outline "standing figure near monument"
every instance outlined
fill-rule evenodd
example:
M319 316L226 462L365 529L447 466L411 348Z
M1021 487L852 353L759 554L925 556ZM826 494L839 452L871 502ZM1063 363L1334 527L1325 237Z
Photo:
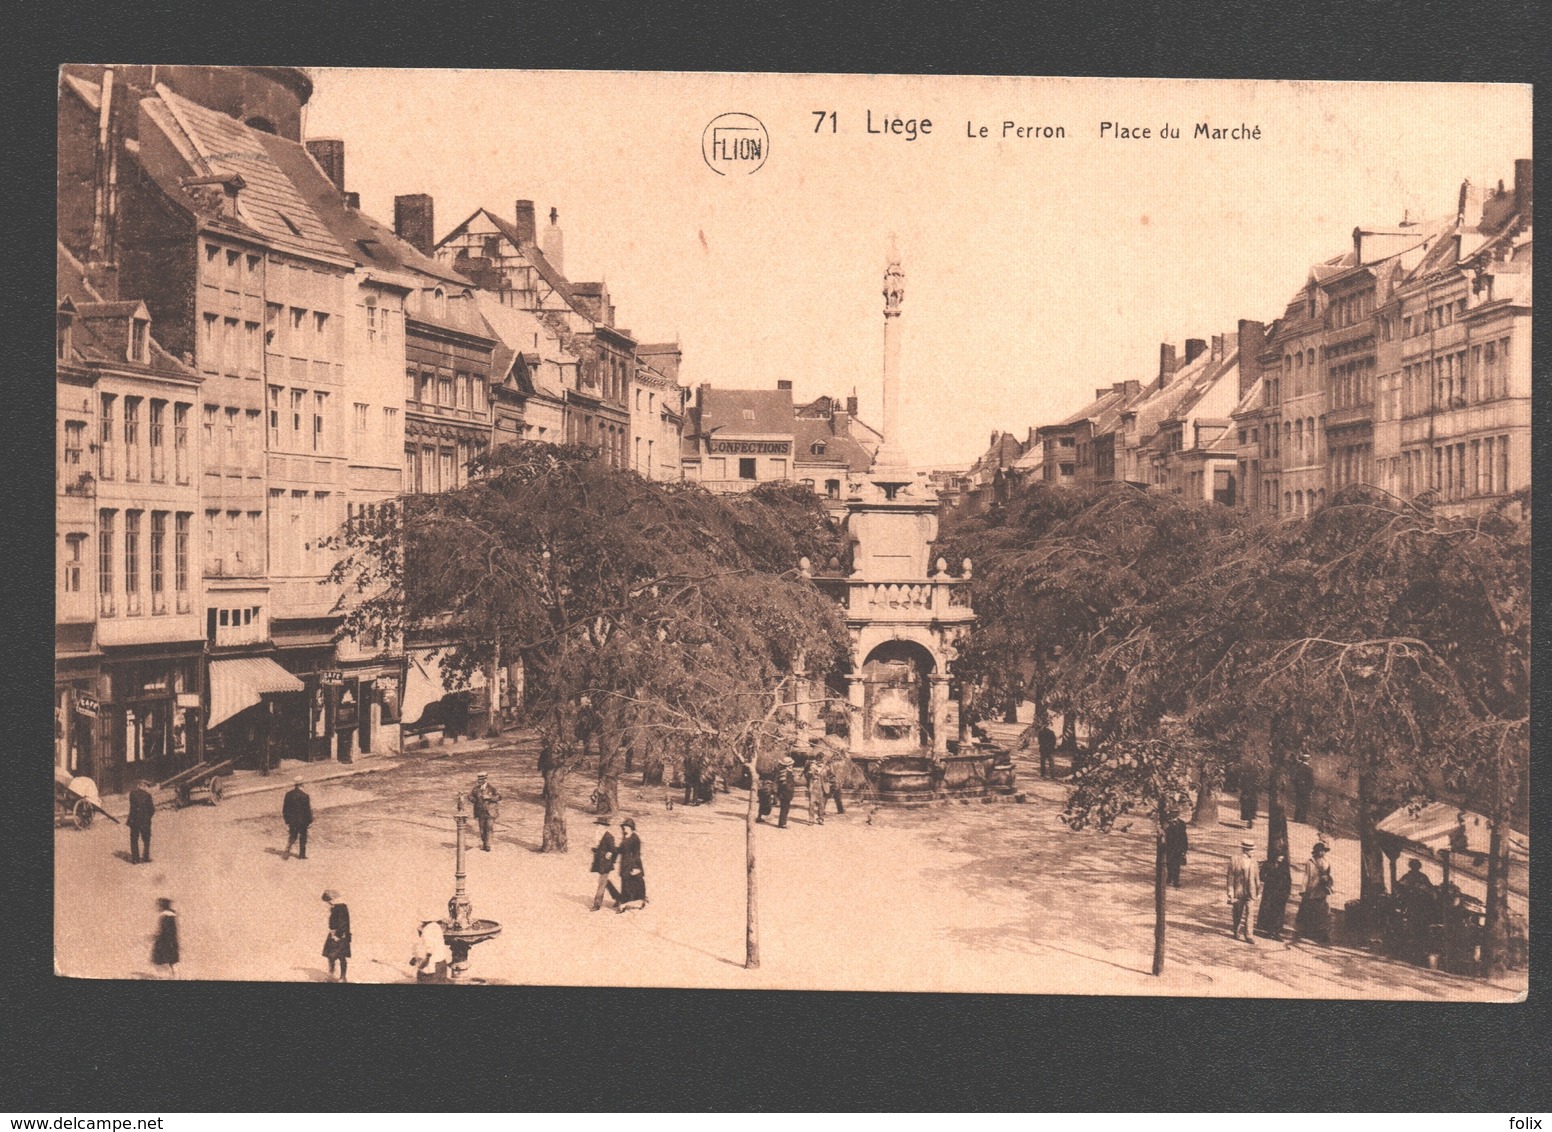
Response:
M490 841L494 823L499 814L500 795L496 788L488 782L486 773L477 773L477 781L469 796L474 814L480 831L481 850L490 852Z

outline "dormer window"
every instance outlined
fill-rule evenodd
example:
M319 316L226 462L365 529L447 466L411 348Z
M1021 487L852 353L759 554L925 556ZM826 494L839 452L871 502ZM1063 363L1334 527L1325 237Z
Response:
M826 443L823 441L817 441L810 445L811 454L818 456L823 456L826 452Z
M73 314L66 310L60 310L57 315L56 322L56 358L60 360L68 360L71 352L71 343L73 320Z
M755 412L750 409L744 409L742 412L742 417L745 421L749 421L751 422L755 420Z
M132 319L130 328L129 351L129 360L138 363L149 363L149 321L145 319Z

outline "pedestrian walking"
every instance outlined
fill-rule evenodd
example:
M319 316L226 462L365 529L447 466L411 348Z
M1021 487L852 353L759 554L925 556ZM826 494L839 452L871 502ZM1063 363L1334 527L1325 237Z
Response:
M647 898L641 844L633 819L627 818L621 822L621 837L618 855L620 882L617 899L617 911L621 912L646 906Z
M330 889L321 894L323 901L330 905L328 932L321 952L329 963L329 974L333 978L337 963L339 982L347 982L348 961L351 955L351 924L348 906L338 891Z
M1305 866L1304 885L1296 917L1293 941L1305 938L1323 944L1330 943L1330 914L1327 900L1333 889L1331 869L1325 858L1329 851L1329 846L1319 840L1313 848L1311 857Z
M439 916L422 917L417 939L415 952L410 959L410 966L416 969L416 981L422 983L448 983L452 959L451 952L446 942L443 925Z
M163 897L158 899L158 923L152 948L151 959L153 965L168 967L169 977L176 979L176 966L180 959L180 952L177 919L171 899Z
M807 790L808 811L811 824L824 824L825 813L830 776L825 755L822 749L817 749L806 761L804 772Z
M299 846L299 859L307 859L308 831L313 819L310 797L303 788L303 778L296 777L292 789L283 797L282 816L288 831L288 839L283 858L289 859L293 846Z
M773 810L775 801L775 790L774 779L766 776L759 776L757 791L758 810L756 823L763 823Z
M477 780L469 796L480 833L481 850L490 852L490 841L494 823L499 814L500 793L488 780L488 775L482 772L477 774Z
M1279 841L1274 850L1273 857L1260 865L1262 895L1257 914L1255 932L1265 938L1280 940L1283 934L1286 910L1292 887L1292 874L1286 844Z
M155 801L149 789L149 780L139 779L129 794L129 813L127 822L130 836L132 865L151 861L151 837L155 806Z
M596 819L596 824L605 827L592 855L591 872L596 875L597 881L592 906L593 911L600 910L606 893L617 895L611 880L618 852L616 842L609 828L610 823L609 818L601 816Z
M1309 810L1313 795L1314 779L1313 772L1308 755L1301 753L1292 769L1293 786L1295 802L1294 821L1301 823L1307 822Z
M1039 772L1041 777L1052 778L1056 777L1054 757L1057 746L1057 736L1047 722L1042 724L1037 734L1037 744L1039 755Z
M795 795L795 783L794 760L789 756L783 756L776 773L774 786L776 798L780 806L777 827L782 829L786 828L790 807Z
M1253 828L1259 805L1259 798L1261 787L1259 772L1252 764L1242 763L1239 770L1240 788L1240 816L1248 828Z
M842 787L842 777L848 770L848 765L844 758L844 747L835 739L827 736L820 741L828 748L826 760L829 797L834 803L836 815L844 815L845 811Z
M1181 869L1186 862L1189 847L1187 824L1180 815L1176 814L1169 821L1164 831L1167 879L1170 886L1180 888Z
M1254 843L1247 839L1241 842L1241 854L1230 859L1227 871L1227 898L1232 910L1233 919L1232 936L1254 945L1250 915L1250 907L1259 891L1258 872L1253 855Z

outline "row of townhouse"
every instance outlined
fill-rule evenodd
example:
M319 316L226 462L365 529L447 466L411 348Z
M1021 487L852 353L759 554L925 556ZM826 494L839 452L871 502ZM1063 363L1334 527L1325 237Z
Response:
M469 461L487 446L521 438L594 444L606 460L661 478L679 478L679 347L639 342L614 324L614 309L602 284L570 284L560 272L559 230L552 211L553 264L533 243L531 202L519 202L520 228L491 224L506 239L505 264L470 255L459 243L484 210L436 245L430 197L397 197L392 227L370 218L345 188L343 142L301 138L301 109L312 92L309 78L293 68L65 67L61 74L59 118L58 437L55 766L116 791L141 774L160 779L204 757L272 766L279 758L345 758L398 745L400 728L443 694L436 668L414 653L434 643L341 638L331 539L351 520L387 514L401 493L442 491L466 483Z
M1443 221L1354 230L1351 249L1312 267L1303 286L1271 324L1242 318L1232 332L1186 341L1183 353L1162 343L1158 372L1149 382L1123 381L1096 390L1093 400L1060 422L1036 428L1041 480L1057 485L1119 482L1281 516L1309 513L1349 483L1367 483L1408 499L1429 492L1438 506L1459 513L1487 507L1530 485L1532 162L1516 161L1514 185L1484 191L1464 183L1455 214Z

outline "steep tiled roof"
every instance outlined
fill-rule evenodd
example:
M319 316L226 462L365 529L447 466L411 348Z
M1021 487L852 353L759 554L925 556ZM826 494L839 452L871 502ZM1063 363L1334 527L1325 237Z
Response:
M560 344L553 333L532 313L503 304L494 294L476 289L474 295L479 311L497 341L497 355L493 369L499 380L505 376L517 354L532 352L536 334L542 349L552 357L560 356L569 361L575 360ZM565 390L555 385L551 375L542 363L529 369L537 393L558 399L565 397Z
M791 421L795 450L794 462L821 460L832 462L843 459L852 472L866 472L872 467L873 457L862 444L848 436L836 435L833 430L833 421L827 419L796 417ZM812 446L821 442L825 445L822 456L812 453Z
M238 197L238 217L273 247L298 254L336 259L353 259L295 187L270 154L261 133L232 118L189 101L159 83L158 95L196 154L190 176L239 174L245 184Z
M794 435L796 422L789 390L736 390L701 387L698 430L703 436L717 430L736 435Z
M198 381L198 372L176 359L157 343L153 335L149 342L149 363L134 363L127 361L128 321L132 315L145 309L139 300L104 302L90 283L81 265L60 242L57 246L56 292L60 304L68 299L74 312L70 361L87 365L110 365L118 369L143 371L162 376Z
M1063 428L1072 427L1089 420L1095 421L1097 431L1101 419L1121 408L1122 394L1116 391L1110 391L1091 402L1075 413L1047 428Z
M515 226L490 209L480 208L443 239L443 243L466 228L475 215L482 213L496 228L529 262L555 291L578 313L592 321L597 321L597 314L574 294L570 282L550 264L537 245L532 241L522 239Z
M467 287L470 281L447 265L423 254L412 245L396 236L391 227L346 204L337 189L301 144L267 133L252 131L299 196L303 199L349 257L362 266L388 272L409 272Z

